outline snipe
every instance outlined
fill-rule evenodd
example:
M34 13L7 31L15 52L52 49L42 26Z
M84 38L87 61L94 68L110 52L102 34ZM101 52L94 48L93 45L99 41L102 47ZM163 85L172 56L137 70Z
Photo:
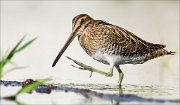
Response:
M72 22L72 32L70 36L53 63L52 67L54 67L63 53L75 37L78 36L78 39L81 46L86 52L86 53L94 59L105 64L111 65L110 66L110 71L104 74L109 77L113 76L113 69L114 67L118 70L119 74L119 84L120 86L124 75L119 66L119 65L128 64L142 64L147 61L151 59L166 55L172 55L176 52L168 51L165 49L165 45L149 43L138 37L132 33L125 29L115 25L113 25L104 21L100 20L95 20L86 14L81 14L74 17L74 18Z

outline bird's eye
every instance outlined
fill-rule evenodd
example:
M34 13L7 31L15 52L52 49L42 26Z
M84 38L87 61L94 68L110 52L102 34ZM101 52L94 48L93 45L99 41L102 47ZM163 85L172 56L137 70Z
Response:
M81 25L84 23L85 19L81 19L80 24Z

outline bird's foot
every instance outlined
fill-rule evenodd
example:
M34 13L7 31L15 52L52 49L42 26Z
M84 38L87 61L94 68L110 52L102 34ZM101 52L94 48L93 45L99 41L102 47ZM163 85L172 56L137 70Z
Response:
M78 66L72 65L73 67L80 69L80 70L88 70L88 71L91 71L91 75L90 75L90 78L93 72L96 72L105 76L107 76L107 77L112 77L113 76L113 73L111 69L109 72L103 72L103 71L97 69L82 63L84 64L69 57L68 56L66 56L69 60L73 61L75 64L77 64ZM79 67L78 66L79 66Z
M113 75L113 72L111 68L109 72L106 72L105 76L110 77L114 76Z
M67 56L67 58L75 63L75 64L79 65L79 67L74 65L71 65L74 67L81 70L88 70L92 72L96 71L97 69L94 68L90 66L84 64L71 58Z

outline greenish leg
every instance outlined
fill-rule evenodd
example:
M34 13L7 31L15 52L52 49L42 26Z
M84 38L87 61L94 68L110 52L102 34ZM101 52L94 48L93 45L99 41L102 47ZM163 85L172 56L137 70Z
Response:
M119 66L116 66L117 71L118 69L119 75L119 82L118 83L121 88L121 85L124 75Z
M78 67L74 65L72 65L72 66L81 70L87 70L92 72L90 73L95 72L96 72L103 75L108 77L112 77L113 75L113 68L111 68L109 72L105 72L92 67L84 64L71 58L67 56L68 59L72 61L78 65L80 66Z

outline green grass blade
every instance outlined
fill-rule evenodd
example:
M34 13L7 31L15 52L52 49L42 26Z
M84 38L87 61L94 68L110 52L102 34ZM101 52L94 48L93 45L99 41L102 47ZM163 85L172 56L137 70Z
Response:
M0 61L0 80L2 77L2 63Z
M25 39L26 35L21 38L21 39L15 46L8 54L5 55L7 56L2 56L0 60L0 80L2 76L2 71L4 66L11 61L12 57L17 53L23 50L24 49L37 39L37 37L34 38L30 40L21 46L20 46L23 40Z
M17 92L16 96L20 94L29 92L33 89L46 82L52 80L49 78L45 79L44 79L33 83L21 89Z
M1 57L0 66L0 80L2 78L2 74L3 68L7 63L8 62L9 62L14 55L16 50L20 44L21 44L25 37L24 35L23 37L16 45L9 53L9 55L8 53L6 57L2 56L4 57Z
M16 70L19 70L27 68L27 66L22 66L24 67L14 67L5 71L3 74L3 76L4 76L9 73Z
M16 50L20 44L21 44L25 37L25 35L16 45L9 53L3 60L2 58L1 65L1 69L6 65L4 64L8 64L6 63L11 60L11 59L14 55L16 51Z
M22 51L24 49L37 39L37 37L36 37L32 39L17 49L16 49L15 53L16 51L16 53Z

